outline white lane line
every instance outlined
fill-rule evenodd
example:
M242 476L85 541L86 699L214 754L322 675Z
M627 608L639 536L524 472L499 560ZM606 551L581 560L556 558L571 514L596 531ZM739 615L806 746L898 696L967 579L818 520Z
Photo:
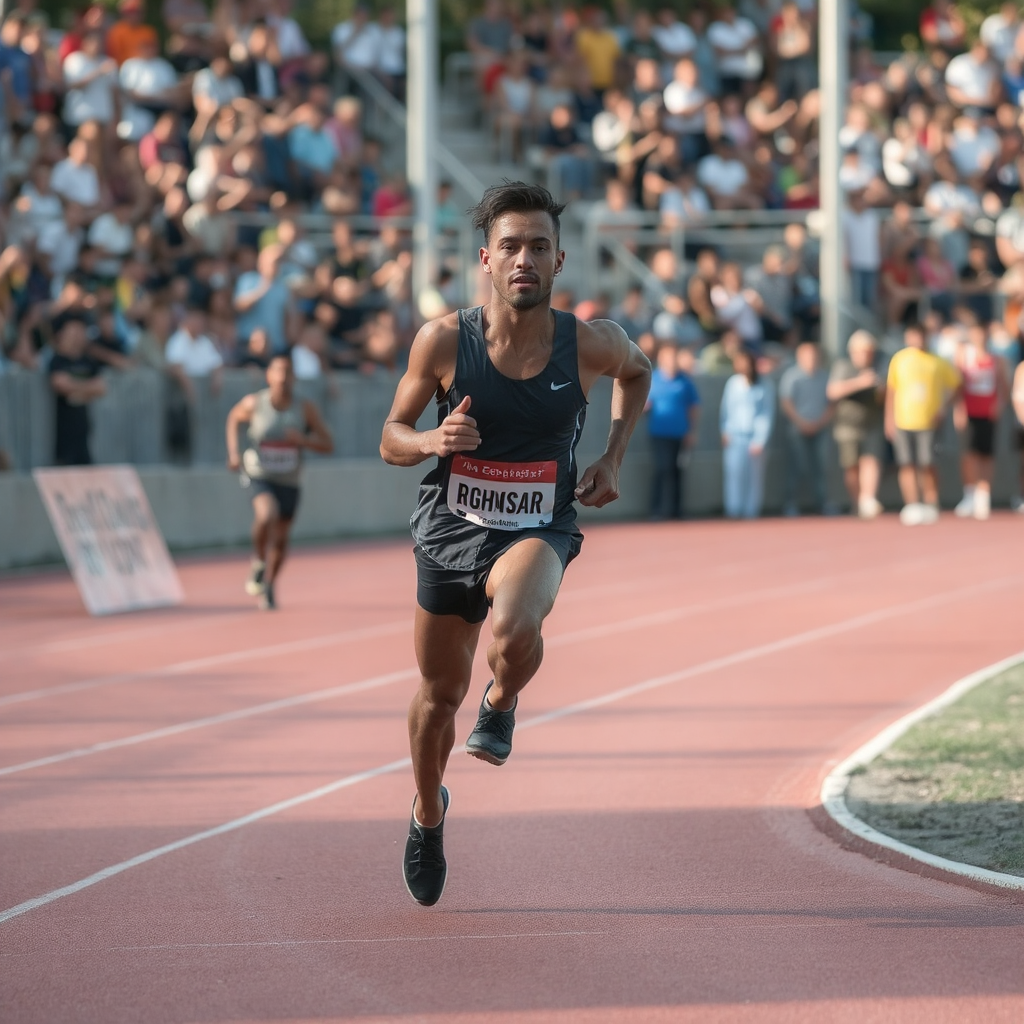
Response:
M540 725L607 705L650 690L836 636L887 620L930 609L940 605L1021 582L1015 577L1006 577L981 584L936 594L926 598L881 609L750 648L672 673L659 676L583 701L527 719L518 725L519 730ZM72 883L23 902L0 913L0 924L71 895L156 859L206 840L230 833L270 817L361 783L411 767L411 758L405 757L380 766L347 776L328 784L260 809L212 828L191 835L110 866ZM452 753L465 752L465 746L459 746Z
M390 675L299 695L184 722L141 733L97 743L7 766L0 767L0 777L160 739L245 718L324 700L418 676L418 669L410 668ZM711 613L764 600L778 599L822 588L835 582L833 578L751 592L697 605L686 605L595 627L591 627L554 636L545 642L548 649L645 628L650 628L696 615Z
M411 619L259 647L253 647L171 664L153 669L121 673L72 682L8 695L0 698L0 707L82 691L129 681L183 675L238 662L261 658L275 657L304 652L324 647L369 639L412 631Z
M185 722L113 740L105 741L21 763L0 768L0 776L4 776L177 735L186 732L321 701L378 688L397 682L419 676L418 670L408 669L392 673L227 712Z
M357 938L325 939L303 940L305 939L225 942L213 943L193 943L109 946L101 947L102 951L138 951L283 947L326 946L358 944L415 943L442 941L446 942L461 940L503 940L529 938L588 936L613 934L606 930L563 930L520 933L516 932L476 934L441 934L430 936L388 936Z
M845 830L871 843L894 851L914 860L969 879L1008 889L1024 890L1024 878L947 859L902 842L875 829L850 811L845 798L850 778L854 771L869 764L885 751L915 724L955 702L972 689L1002 672L1024 662L1024 653L1020 653L969 675L950 686L945 692L893 723L839 764L828 775L821 786L820 801L830 817Z

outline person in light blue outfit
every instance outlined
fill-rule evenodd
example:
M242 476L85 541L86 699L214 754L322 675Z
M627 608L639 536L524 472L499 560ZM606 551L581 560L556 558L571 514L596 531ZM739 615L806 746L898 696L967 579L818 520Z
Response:
M720 429L723 444L724 500L726 516L730 518L758 518L763 502L766 450L774 422L775 392L771 381L759 377L753 355L745 349L736 354L733 361L734 374L726 383L720 407Z

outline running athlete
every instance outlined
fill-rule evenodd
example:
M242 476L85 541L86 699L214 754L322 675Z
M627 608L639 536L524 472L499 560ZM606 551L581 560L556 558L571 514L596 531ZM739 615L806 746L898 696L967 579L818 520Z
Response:
M267 388L243 398L231 409L226 422L228 465L232 471L242 470L251 488L254 513L252 536L254 554L249 577L245 585L246 592L259 598L259 607L265 611L276 608L275 585L285 559L290 531L300 496L300 479L303 449L328 454L333 451L333 440L315 404L308 400L296 401L293 394L294 372L290 354L285 353L272 357L266 372ZM248 424L249 445L240 459L238 435L241 424Z
M552 608L567 564L581 551L573 500L599 508L618 498L618 473L631 433L645 405L652 371L648 360L617 325L608 321L583 322L550 307L553 278L561 271L566 254L558 248L560 206L544 188L515 181L489 188L473 213L473 225L484 232L480 263L492 281L492 296L485 306L459 311L426 324L418 333L383 432L381 454L390 465L413 466L435 455L439 462L423 480L412 523L418 579L415 645L422 681L409 709L410 746L417 790L404 857L404 881L415 902L432 906L442 896L447 874L442 832L450 795L441 782L455 739L454 718L469 689L474 656L482 624L491 607L493 642L486 652L493 677L484 691L477 723L466 744L468 754L499 766L509 757L518 695L538 670L543 655L542 623ZM613 378L612 425L604 454L577 479L575 450L583 427L589 390L601 375ZM438 428L419 432L415 424L433 397L438 404Z
M989 518L991 505L991 486L993 473L995 433L1002 407L1010 392L1008 374L1002 360L990 351L987 325L974 323L969 328L966 342L958 351L956 362L963 378L963 406L957 409L958 427L967 431L967 448L962 457L963 496L954 512L959 516L983 520Z

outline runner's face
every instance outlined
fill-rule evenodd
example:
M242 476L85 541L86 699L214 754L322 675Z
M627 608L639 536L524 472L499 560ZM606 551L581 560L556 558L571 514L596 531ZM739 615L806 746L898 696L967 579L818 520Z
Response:
M499 217L492 226L487 247L480 250L480 258L485 271L491 275L494 289L499 298L516 310L525 311L547 303L550 299L554 277L561 269L565 254L558 249L552 218L546 213L540 211L527 213L508 213Z
M267 369L267 380L269 388L276 394L290 394L293 381L293 371L290 359L275 358L270 363Z

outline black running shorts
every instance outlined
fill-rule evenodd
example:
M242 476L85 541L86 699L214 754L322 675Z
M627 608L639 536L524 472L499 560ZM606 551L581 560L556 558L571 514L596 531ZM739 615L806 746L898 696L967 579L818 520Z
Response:
M989 457L994 454L995 426L994 420L970 417L968 428L968 447L971 452L980 456Z
M481 567L469 570L447 569L439 564L418 546L414 548L417 571L417 602L422 609L433 615L457 615L472 624L483 622L489 611L486 587L490 571L499 558L520 541L533 537L540 537L554 549L562 565L563 571L581 550L582 534L543 530L536 530L523 534L510 535L509 543L497 550L488 563Z
M267 480L254 478L250 480L253 496L263 493L271 494L276 500L281 520L288 522L294 519L298 506L300 494L300 488L293 486L275 483Z

